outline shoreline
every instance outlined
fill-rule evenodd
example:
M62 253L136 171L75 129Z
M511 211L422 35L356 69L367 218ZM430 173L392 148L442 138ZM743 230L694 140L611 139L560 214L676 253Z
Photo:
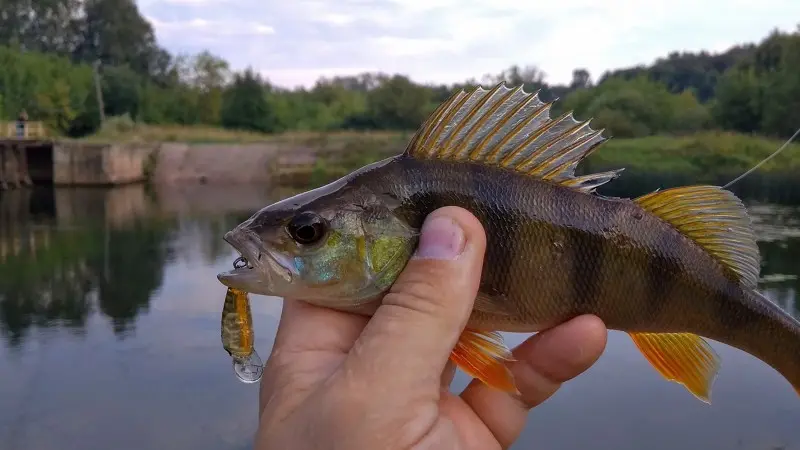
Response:
M316 185L332 180L373 161L402 153L410 137L409 133L336 133L331 135L317 134L292 139L276 138L260 142L226 143L191 143L167 142L157 145L146 167L148 182L156 184L197 183L260 183L306 185ZM637 173L690 178L698 183L728 181L748 170L779 148L784 143L776 139L725 132L705 132L681 136L654 136L628 139L610 138L578 165L577 173L588 173L623 167L622 177ZM800 144L794 143L757 170L762 175L789 176L800 173Z

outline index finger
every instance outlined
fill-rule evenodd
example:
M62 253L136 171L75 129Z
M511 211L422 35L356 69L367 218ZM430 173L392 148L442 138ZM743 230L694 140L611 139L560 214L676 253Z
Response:
M366 323L367 318L320 307L299 300L285 299L272 350L266 364L259 395L259 410L261 416L272 395L289 395L296 403L303 398L297 393L308 388L329 374L328 368L349 351ZM291 384L293 389L282 389Z
M284 353L293 353L309 351L320 351L346 354L348 352L368 321L366 317L317 306L300 300L290 299L285 299L281 316L273 348L273 354L277 351Z

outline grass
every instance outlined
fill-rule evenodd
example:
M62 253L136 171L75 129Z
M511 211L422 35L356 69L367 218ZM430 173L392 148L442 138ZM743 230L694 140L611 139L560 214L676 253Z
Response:
M783 140L725 132L705 132L684 136L655 136L627 139L609 139L579 165L579 173L588 173L624 167L627 173L636 172L652 174L678 174L687 176L697 182L714 182L721 178L732 178L753 167L771 154L783 144ZM315 176L318 182L330 180L368 163L402 151L401 147L393 148L394 152L387 152L387 147L370 148L362 142L351 150L321 157L317 163ZM762 174L785 174L800 173L800 144L792 144L777 156L757 169Z
M721 176L737 175L749 169L777 150L784 142L784 140L727 132L705 132L684 136L655 136L631 139L611 139L589 156L583 165L584 172L623 167L629 170L690 175L699 180L708 180ZM780 154L757 169L763 173L797 173L800 169L800 144L795 143L784 149Z
M163 142L182 142L192 144L256 144L260 143L279 144L281 149L291 154L301 149L314 152L317 158L313 165L291 168L308 175L314 183L320 183L337 177L368 163L402 151L411 136L412 131L400 132L381 131L369 132L337 131L333 132L289 132L277 134L266 134L244 131L229 130L204 126L170 126L138 124L123 116L111 118L97 134L81 140L85 142L105 143L136 142L148 143ZM684 136L652 136L632 139L612 138L600 147L579 166L579 172L585 173L623 167L628 171L687 175L698 181L709 181L716 178L735 176L749 169L768 156L783 144L782 140L730 132L708 131ZM759 168L759 172L788 174L800 172L800 144L793 144L779 155Z
M317 144L321 141L340 142L347 142L355 139L382 140L399 138L411 134L385 131L362 132L342 131L320 132L294 131L276 134L269 134L240 130L232 130L207 126L153 125L136 123L125 116L109 118L101 129L95 134L79 139L84 142L99 143L144 143L175 142L195 144L242 144L265 143L308 144Z

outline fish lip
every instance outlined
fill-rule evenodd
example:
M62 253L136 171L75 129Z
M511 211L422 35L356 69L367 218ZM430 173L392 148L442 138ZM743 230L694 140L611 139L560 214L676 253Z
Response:
M223 240L233 247L247 262L247 266L235 268L217 275L218 280L228 287L239 287L243 282L261 284L265 282L259 279L259 274L266 273L268 278L272 272L289 281L293 275L297 275L296 269L286 257L278 253L267 245L265 246L258 235L248 230L238 227L223 234Z
M257 273L254 268L244 267L243 268L239 268L217 274L217 279L225 286L231 288L244 290L248 292L254 292L257 290L252 287L263 283L259 278Z

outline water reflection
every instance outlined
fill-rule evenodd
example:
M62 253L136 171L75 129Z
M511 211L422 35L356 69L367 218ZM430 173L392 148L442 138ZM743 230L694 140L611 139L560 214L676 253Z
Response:
M110 319L115 333L122 337L133 325L139 313L146 310L152 294L161 284L164 261L163 246L168 229L163 223L141 220L135 205L124 201L137 201L136 188L118 191L50 191L51 198L45 198L49 192L10 192L2 198L3 216L0 259L0 307L3 332L12 346L21 345L29 327L65 326L80 334L91 312L95 310ZM35 210L39 202L50 205L50 210Z
M190 448L195 449L248 448L255 422L253 389L238 385L230 368L230 359L219 343L219 318L224 289L213 276L231 261L231 251L221 239L222 233L274 198L270 190L259 186L219 187L200 186L149 190L140 185L113 189L54 189L0 192L0 393L0 449ZM269 349L280 306L275 302L253 306L260 348Z
M90 314L94 312L108 319L116 336L123 339L135 325L136 318L147 311L152 294L163 284L164 266L178 255L211 263L231 252L221 237L226 229L245 218L268 200L270 191L260 187L218 188L203 186L149 192L142 184L113 189L41 189L3 192L0 198L0 329L8 345L15 347L22 345L28 330L33 327L65 327L80 335Z
M259 186L197 186L147 188L139 185L113 189L50 189L0 192L0 347L0 440L3 449L52 448L153 448L232 449L247 448L255 426L255 390L236 381L219 340L219 315L225 290L213 276L230 265L234 252L220 239L224 232L259 208L291 192ZM774 445L800 449L800 440L789 425L800 417L786 386L763 388L783 381L760 363L734 351L723 351L724 369L715 408L706 410L656 375L623 337L614 335L598 368L572 384L537 413L518 449L539 446L562 448L593 445L603 433L613 433L608 445L634 450L666 430L645 424L623 436L621 428L600 419L609 404L626 397L619 420L636 420L655 407L666 429L687 431L700 449L727 445L759 449ZM799 315L800 263L800 184L745 180L738 186L755 219L762 256L762 292L792 314ZM262 298L252 305L259 351L269 352L281 303ZM629 196L685 182L672 178L642 177L627 173L603 193ZM686 416L708 421L706 434L690 428ZM740 443L722 436L721 426L736 426ZM559 432L569 422L586 428L570 437ZM755 405L746 424L738 405ZM649 394L650 399L637 404L636 397ZM672 450L670 442L653 447ZM690 438L677 439L685 447Z

